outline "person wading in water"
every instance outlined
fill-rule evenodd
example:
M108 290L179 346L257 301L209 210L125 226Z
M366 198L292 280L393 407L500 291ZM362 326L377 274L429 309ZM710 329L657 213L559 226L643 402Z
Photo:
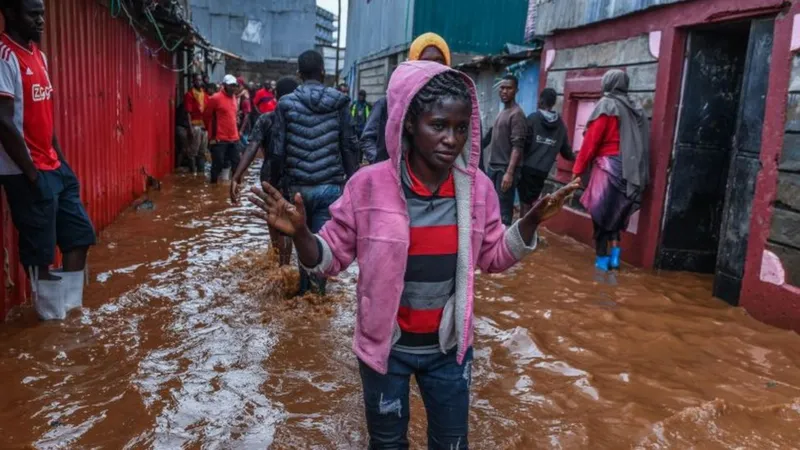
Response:
M281 181L281 173L274 169L276 165L271 163L273 158L272 151L272 127L275 119L273 111L262 115L257 120L249 137L249 143L239 164L232 178L230 189L231 203L239 204L241 190L247 170L254 160L259 148L264 152L264 158L260 173L260 181L269 183L274 186L279 186ZM271 226L269 232L274 247L278 252L280 265L288 265L291 261L292 246L291 240ZM276 97L278 101L282 96L292 92L297 88L298 82L292 77L284 77L277 82Z
M649 122L643 111L633 105L628 96L629 76L621 70L611 70L605 74L602 81L604 95L596 106L588 121L583 142L573 169L574 179L579 180L591 163L592 167L591 178L581 199L581 203L591 215L594 226L594 237L596 244L596 268L602 271L619 268L621 253L620 242L622 232L627 228L630 218L640 207L641 197L649 181Z
M492 273L508 269L537 247L537 226L559 212L568 194L578 188L574 184L540 200L525 217L507 229L501 222L498 200L491 181L478 168L480 152L480 118L475 87L467 75L436 63L419 61L400 64L390 80L388 95L390 108L387 129L389 160L360 170L345 186L342 197L331 207L331 219L316 236L307 226L303 198L297 195L292 205L273 187L254 188L251 200L260 208L255 213L279 230L293 237L300 262L311 271L332 276L342 271L357 259L360 272L357 290L358 311L353 348L359 360L370 448L408 448L410 376L415 375L428 415L428 449L468 449L469 394L471 378L474 270L479 269Z

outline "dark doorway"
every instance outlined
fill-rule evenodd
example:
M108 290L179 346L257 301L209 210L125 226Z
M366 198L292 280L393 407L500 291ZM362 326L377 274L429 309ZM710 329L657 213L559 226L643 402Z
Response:
M752 201L757 173L760 168L759 157L774 21L770 18L691 30L687 42L682 98L673 154L657 266L667 270L683 270L715 274L714 295L737 305L744 270Z

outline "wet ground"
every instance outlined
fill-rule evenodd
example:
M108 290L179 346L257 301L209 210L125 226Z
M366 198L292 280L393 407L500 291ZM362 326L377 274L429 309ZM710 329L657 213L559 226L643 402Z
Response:
M91 284L87 289L86 308L62 323L39 323L30 309L24 309L0 327L0 449L25 448L60 449L364 449L365 436L356 361L349 350L354 318L355 267L334 281L332 298L286 299L284 294L296 281L296 273L277 269L266 253L267 228L247 214L248 206L230 207L225 186L209 188L199 178L179 176L165 181L162 191L153 195L154 211L129 211L107 230L91 256ZM577 242L547 234L544 248L515 270L501 276L479 276L476 304L476 341L470 439L474 449L788 449L800 447L800 336L769 327L710 297L711 281L706 277L672 273L654 274L628 268L614 277L596 277L591 264L591 250ZM425 423L421 400L415 395L412 407L412 448L423 448Z

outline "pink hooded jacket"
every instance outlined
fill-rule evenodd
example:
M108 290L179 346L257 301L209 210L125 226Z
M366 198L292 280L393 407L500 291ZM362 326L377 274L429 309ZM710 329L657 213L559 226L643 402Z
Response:
M316 273L332 276L344 270L357 258L360 272L357 287L358 308L353 349L360 360L381 374L387 373L388 359L393 345L400 335L397 317L404 285L410 234L407 206L401 185L400 170L403 147L403 123L408 109L415 95L436 75L452 69L436 63L417 61L402 63L395 71L390 81L387 96L389 112L386 133L387 150L391 159L358 171L346 185L342 197L330 208L331 218L318 235L322 253L321 263L316 267L308 269ZM475 268L491 273L505 271L536 247L536 235L530 246L525 243L516 224L506 230L501 222L498 199L491 182L478 168L480 155L480 117L475 86L468 76L461 74L469 87L472 100L471 135L454 168L459 243L457 260L455 293L445 308L439 334L442 352L457 346L458 363L462 365L466 352L473 342L473 298Z

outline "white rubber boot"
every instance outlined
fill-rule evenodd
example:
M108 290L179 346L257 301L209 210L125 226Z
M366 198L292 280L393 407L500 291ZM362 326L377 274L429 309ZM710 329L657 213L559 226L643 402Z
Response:
M85 277L85 271L71 272L63 272L63 268L52 272L57 276L61 277L62 281L63 299L65 311L68 312L82 307L83 296Z
M38 269L31 269L31 278L34 301L34 306L41 320L65 320L67 311L64 303L63 286L63 280L39 280Z

